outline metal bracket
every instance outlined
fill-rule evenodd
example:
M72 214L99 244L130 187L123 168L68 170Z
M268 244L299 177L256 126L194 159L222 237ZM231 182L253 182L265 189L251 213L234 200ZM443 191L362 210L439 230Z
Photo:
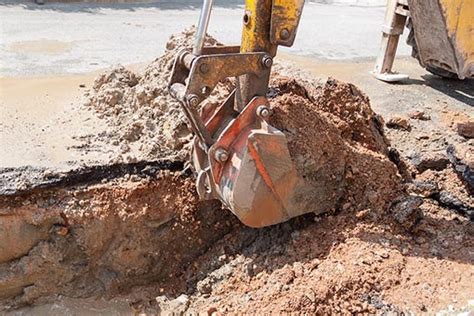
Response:
M272 44L286 46L292 46L295 39L304 4L304 0L273 0L271 15L270 40Z
M197 95L200 103L206 98L219 82L227 78L240 76L246 74L252 74L258 77L264 76L270 72L270 68L263 65L265 58L269 57L265 52L256 52L254 53L220 54L218 55L204 55L195 59L191 68L189 78L189 82L186 88L185 95Z
M234 143L240 143L241 147L241 141L237 136L244 135L243 131L252 129L257 127L263 120L259 119L257 113L257 109L261 106L265 106L269 108L268 100L264 97L255 97L242 111L235 119L233 122L227 125L225 130L220 134L219 138L213 146L209 150L210 164L214 183L219 183L222 175L223 164L212 158L216 155L217 150L226 150L230 155L232 152Z
M258 77L262 77L268 75L270 71L272 57L264 52L238 53L238 47L234 46L227 47L225 46L220 47L207 47L202 50L205 55L195 56L186 50L181 51L176 58L168 86L173 96L183 101L191 103L190 105L195 107L208 97L218 82L230 77L235 77L247 74L252 74Z
M195 56L187 50L180 51L174 63L170 80L167 87L174 98L179 99L193 131L204 145L208 148L212 145L213 141L211 136L197 110L198 105L208 97L218 83L223 80L230 77L235 77L247 74L251 74L257 77L269 76L272 62L272 57L264 52L238 53L239 47L235 46L217 46L213 47L203 47L202 52L207 55Z

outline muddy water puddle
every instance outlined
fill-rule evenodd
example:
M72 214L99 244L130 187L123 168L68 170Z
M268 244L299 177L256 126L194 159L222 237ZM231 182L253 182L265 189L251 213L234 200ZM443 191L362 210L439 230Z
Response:
M73 139L83 134L95 134L102 131L100 122L81 106L82 95L86 89L92 85L95 73L80 75L28 77L0 77L0 167L19 167L27 165L54 167L68 167L70 162L74 163L87 158L83 153L68 149L81 143ZM96 155L89 155L96 160L102 158Z
M74 43L70 42L66 42L55 40L49 40L43 39L41 40L36 40L16 42L12 44L8 47L8 51L18 53L30 53L53 54L60 54L68 52L72 49Z

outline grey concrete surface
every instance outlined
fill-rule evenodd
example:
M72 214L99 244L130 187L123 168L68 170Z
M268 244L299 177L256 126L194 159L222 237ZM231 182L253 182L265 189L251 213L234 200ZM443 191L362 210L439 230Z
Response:
M182 0L139 3L105 4L95 3L47 3L41 6L35 4L31 1L0 0L0 76L14 76L73 73L82 73L105 68L117 63L128 64L149 62L163 52L165 42L171 34L197 22L201 2L196 0L186 1ZM282 51L324 59L334 60L373 57L377 55L380 38L380 31L384 15L384 6L376 6L370 1L351 0L351 3L361 3L367 5L334 4L332 0L327 4L310 2L305 6L296 42L292 48L282 48ZM239 42L244 1L228 0L216 0L211 20L209 33L225 43L234 44ZM399 50L400 56L409 54L409 49L403 42Z

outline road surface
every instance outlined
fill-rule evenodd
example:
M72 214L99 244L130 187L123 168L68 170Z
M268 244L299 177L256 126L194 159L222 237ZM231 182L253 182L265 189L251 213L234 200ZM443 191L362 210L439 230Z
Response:
M129 64L149 62L161 54L169 35L198 22L200 1L162 1L154 3L97 4L91 3L47 3L41 7L32 1L2 0L0 4L0 76L18 76L48 74L83 73L105 68L118 63ZM380 32L385 10L383 6L359 6L307 3L304 9L295 45L291 48L282 48L282 51L324 59L336 60L373 57L377 55L380 38ZM230 44L239 44L244 1L226 0L216 1L210 24L209 33L223 42ZM410 51L407 45L402 44L399 49L400 55L408 55Z

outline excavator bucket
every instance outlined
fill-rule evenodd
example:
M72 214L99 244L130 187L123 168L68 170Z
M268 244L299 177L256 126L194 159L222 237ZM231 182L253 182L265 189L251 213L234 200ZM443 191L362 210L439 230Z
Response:
M474 1L452 0L408 0L409 9L413 25L414 35L417 47L418 58L422 66L428 68L441 69L455 75L461 79L472 77L474 76Z
M382 39L380 52L373 73L376 78L383 81L391 82L402 81L409 76L393 72L392 69L400 35L404 32L405 24L410 30L407 41L413 48L412 56L418 60L422 67L433 73L442 77L463 79L474 77L474 1L452 0L388 0L385 22L382 28Z
M210 186L214 183L212 194L223 202L244 224L253 227L261 227L276 224L302 214L305 206L298 202L297 193L304 184L302 180L298 175L289 153L286 136L282 132L268 124L266 120L271 111L265 97L255 97L233 121L227 125L207 154L195 146L197 160L195 165L199 165L203 161L210 161L207 181L197 185ZM215 121L223 118L217 114L208 122L207 126L216 125Z

